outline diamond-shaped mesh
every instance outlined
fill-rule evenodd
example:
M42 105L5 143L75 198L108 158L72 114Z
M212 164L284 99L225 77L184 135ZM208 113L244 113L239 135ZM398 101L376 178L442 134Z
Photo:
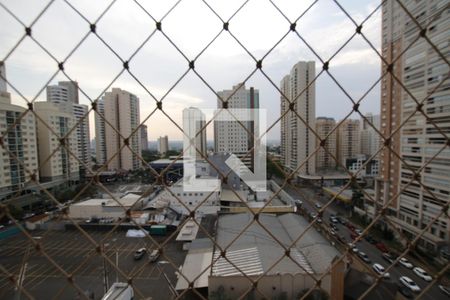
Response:
M99 299L115 281L131 285L136 299L206 299L333 299L377 297L395 298L396 293L409 293L400 276L408 276L421 287L414 296L426 299L446 299L438 285L449 286L449 189L450 179L449 18L450 2L385 0L367 5L349 1L229 1L184 0L153 3L138 0L85 3L63 0L19 5L10 1L0 1L1 39L0 58L13 76L0 75L0 81L5 81L11 94L0 94L24 108L15 112L7 102L0 102L1 172L14 174L19 180L0 178L0 218L0 298L61 299ZM260 91L260 107L270 110L267 128L255 135L243 122L236 119L254 145L264 137L281 134L281 146L267 157L272 192L262 205L252 206L237 188L229 191L239 206L221 203L224 212L199 219L197 211L218 196L213 192L203 193L204 198L193 205L172 190L176 167L191 148L216 172L224 185L231 176L193 142L161 169L133 144L146 123L150 132L170 128L189 139L179 116L186 103L205 103L205 107L226 110L236 93L250 84ZM76 119L55 125L57 112L41 103L49 87L57 81L77 81L76 90L85 109ZM186 213L175 218L178 226L162 235L148 233L150 226L132 215L159 194L171 199ZM95 163L76 144L88 120L87 132L95 126L95 136L107 133L113 136L119 149ZM120 118L121 106L109 111L103 107L106 97L132 97L126 91L140 95L141 118L131 130L116 127L114 118ZM112 218L101 218L100 224L74 217L70 212L73 205L101 195L116 211ZM316 70L305 86L292 91L284 87L281 74L288 74L287 62L294 64L305 57L314 61ZM341 120L324 120L329 128L322 132L298 106L315 86L317 107L325 111L341 110ZM198 227L198 234L211 250L190 265L200 266L196 272L182 266L190 259L198 259L201 247L187 251L177 239L189 227ZM287 158L293 148L286 137L293 126L303 127L311 145L303 159ZM131 157L136 170L120 172L114 174L122 183L110 183L100 180L112 165ZM376 142L363 160L348 164L363 138L362 130L371 131ZM63 172L56 185L47 180L48 170L67 163L71 167ZM139 248L160 253L156 262L132 259ZM139 195L124 204L121 193L132 185L142 185ZM325 159L334 172L308 172L308 167ZM366 187L367 170L373 168L373 161L379 161L378 170L371 178L372 190ZM14 144L27 139L40 139L35 150ZM376 123L365 107L377 107L380 102L380 120ZM205 102L186 94L186 87L196 87ZM124 237L129 228L145 233L141 239ZM432 276L420 278L404 258ZM226 224L226 220L240 221L233 212L246 213L245 223ZM196 137L214 124L215 115L198 129ZM36 124L35 136L17 133ZM290 215L275 210L283 199ZM234 86L226 99L218 91ZM31 161L48 146L48 154ZM384 264L384 271L377 272L374 263ZM253 146L241 159L252 158ZM328 253L334 253L333 259L323 265ZM357 127L357 134L348 138L353 125ZM281 107L280 113L274 116L272 106ZM78 167L81 173L72 174L71 170ZM307 141L298 140L294 149ZM248 248L238 249L246 240ZM206 275L209 291L203 285ZM115 86L123 89L114 94Z

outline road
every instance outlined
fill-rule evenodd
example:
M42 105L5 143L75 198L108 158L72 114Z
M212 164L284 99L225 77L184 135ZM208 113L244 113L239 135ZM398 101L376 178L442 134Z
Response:
M318 212L316 205L317 202L323 207L332 199L325 195L321 196L316 193L312 188L300 188L287 185L283 189L295 199L299 199L303 202L302 206L306 212ZM366 264L368 273L372 273L372 263L378 263L387 269L389 263L382 258L382 252L372 244L363 239L361 239L356 246L359 250L367 254L371 262L370 264ZM388 271L390 274L390 281L398 283L401 276L406 276L410 278L422 289L423 289L429 284L414 273L412 269L408 269L399 264L393 267ZM324 210L322 219L325 227L329 224L329 218L331 214L343 216L347 216L347 212L343 206L338 204L334 201ZM448 299L439 289L437 284L435 284L420 298L428 300ZM341 224L336 224L338 230L338 234L343 236L347 242L353 241L350 236L351 230ZM426 266L421 265L420 267L428 271ZM281 187L282 182L277 180ZM362 260L359 261L363 264L365 264Z

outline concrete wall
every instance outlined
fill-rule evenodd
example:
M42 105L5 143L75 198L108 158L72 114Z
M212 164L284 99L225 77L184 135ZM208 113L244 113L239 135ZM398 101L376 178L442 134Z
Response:
M253 293L254 297L251 299L274 299L284 294L285 299L297 299L298 294L304 289L308 289L314 286L315 282L312 276L307 274L298 274L294 275L290 274L284 274L280 275L270 275L264 276L258 280L257 291L249 292L248 296ZM215 294L221 291L226 298L237 299L252 288L252 283L245 276L229 276L223 277L209 276L209 299L214 299ZM329 293L331 292L331 275L329 274L323 278L321 285L322 288ZM257 276L249 276L252 280L256 280ZM314 277L318 278L321 276L314 273Z

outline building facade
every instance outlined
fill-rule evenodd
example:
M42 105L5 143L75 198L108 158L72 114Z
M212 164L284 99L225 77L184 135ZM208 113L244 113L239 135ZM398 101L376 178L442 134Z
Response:
M313 81L315 77L315 61L299 61L291 70L290 74L284 77L280 83L280 89L282 93L280 106L282 118L281 119L281 149L282 161L289 172L296 170L299 175L311 175L316 173L316 157L308 157L315 151L316 145L316 138L313 132L316 128L315 121L315 84Z
M0 136L3 136L3 146L0 146L0 200L5 195L22 190L26 186L31 183L31 174L37 171L38 167L38 155L36 131L36 123L34 115L28 111L24 116L25 108L11 104L11 100L9 95L6 90L0 93ZM39 174L36 174L36 182L39 178Z
M450 82L440 82L448 75L449 67L438 52L425 39L421 38L412 43L420 33L420 29L399 4L391 0L383 3L382 12L382 53L388 63L393 61L402 52L402 56L393 65L392 73L401 80L404 89L390 73L383 78L381 92L381 131L386 138L404 121L403 127L390 139L392 151L387 149L381 154L381 177L384 191L379 201L390 207L389 214L403 233L412 238L424 229L449 201L450 187L450 151L446 145L450 131ZM449 1L413 1L405 3L405 7L416 19L419 24L427 29L426 36L444 56L448 57L450 32L449 11L445 8ZM450 223L444 213L419 240L418 245L424 248L437 250L449 241ZM422 110L426 115L415 113L417 106L416 101L423 101ZM404 164L395 155L401 155ZM418 175L413 173L420 169ZM388 68L383 64L384 71Z
M380 130L380 115L375 115L368 113L361 120L360 138L361 146L361 153L369 157L374 156L377 158L379 157L379 151L382 145L381 142L381 135L376 131Z
M99 128L96 128L98 142L97 143L97 155L98 163L104 165L107 170L134 170L140 168L141 162L138 157L141 153L141 134L138 128L140 124L140 117L139 100L137 96L119 88L112 88L111 92L106 92L101 101L103 104L97 105L96 124ZM101 112L103 117L100 117Z
M148 145L148 129L147 125L142 124L140 128L141 142L141 151L150 149L149 148Z
M74 127L76 121L74 115L64 111L56 104L49 102L35 102L34 109L40 118L36 120L36 124L39 158L39 169L41 182L52 182L59 181L64 182L79 181L79 163L76 158L78 155L78 140L76 131L72 131L68 136L69 131Z
M321 139L325 139L325 144L320 148L316 154L316 167L317 171L328 170L336 168L337 146L337 129L333 131L334 127L336 126L336 122L333 118L321 117L316 118L316 132ZM316 147L320 147L320 140L317 139Z
M337 148L339 167L346 165L346 160L351 158L355 158L360 152L360 121L358 120L346 119L341 122L338 128L337 139Z
M84 174L86 168L90 167L91 163L90 144L90 130L89 132L90 125L88 113L89 113L89 107L83 104L79 104L78 83L73 81L63 81L58 83L58 85L53 85L47 86L47 101L53 103L57 104L59 108L69 114L74 114L75 122L78 146L78 157L80 161L80 175Z
M258 127L254 121L214 121L214 140L216 153L231 153L235 155L245 164L248 169L253 170L255 154L254 148L255 142L254 136L259 137L258 132ZM224 90L217 93L219 97L217 103L218 109L223 108L223 102L227 101L227 108L232 109L259 109L259 91L251 87L247 90L244 84L239 84L234 86L231 90Z
M105 123L106 125L104 118L105 114L104 109L104 102L103 98L96 101L95 124L95 145L96 153L95 151L96 161L97 165L101 166L106 163L106 148Z
M197 160L202 160L207 157L206 146L206 127L204 128L206 124L205 116L203 112L199 109L194 107L190 107L183 110L183 120L184 142L185 147L190 144L190 139L194 139L194 143L184 152L184 157L188 157Z
M7 92L6 77L6 69L5 65L3 61L0 61L0 93L5 92Z
M157 147L158 152L163 156L165 156L169 150L168 136L167 135L165 136L161 136L158 138Z

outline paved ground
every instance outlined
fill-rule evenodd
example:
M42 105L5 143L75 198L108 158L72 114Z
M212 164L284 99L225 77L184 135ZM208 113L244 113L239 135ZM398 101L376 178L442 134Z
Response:
M141 247L145 247L150 250L156 247L148 238L127 238L124 231L114 232L106 238L106 232L87 231L89 235L97 242L105 245L107 255L111 262L106 261L96 253L94 245L84 236L76 230L62 232L60 231L33 232L33 236L40 237L39 241L42 245L43 252L53 259L56 264L68 273L72 274L75 283L83 290L94 294L94 299L100 299L103 293L106 270L108 284L112 284L118 276L119 281L126 281L126 278L132 278L137 299L148 297L155 299L167 299L171 293L167 279L175 286L176 278L175 272L183 262L186 253L181 250L182 245L174 241L169 241L164 248L164 255L160 256L159 263L148 263L147 255L137 262L133 257L135 250ZM0 265L8 271L18 277L23 274L22 286L36 299L77 299L78 292L67 280L66 276L43 255L35 251L30 242L23 234L1 241L0 248ZM18 293L8 280L6 274L0 271L0 299L18 299ZM118 265L123 274L116 272L115 267L117 251ZM160 243L165 241L166 237L156 237L156 240ZM174 265L167 263L169 256ZM20 298L28 299L23 293Z
M331 199L327 196L319 196L312 189L306 188L302 188L300 189L287 186L283 189L290 194L293 198L302 200L305 211L312 212L318 211L314 204L319 203L323 205L327 203ZM361 259L358 263L366 266L366 272L371 273L372 263L378 263L387 268L389 263L382 259L382 252L373 245L363 239L357 243L357 249L366 253L372 262L368 264L363 263ZM419 277L410 269L405 268L401 265L396 265L389 270L391 277L390 281L398 284L400 276L407 276L414 281L423 289L429 284ZM323 215L323 221L329 224L329 218L330 214L337 214L346 215L347 213L342 206L332 202ZM427 291L421 299L431 300L444 299L448 299L438 288L437 284L435 284ZM346 227L340 224L336 225L339 229L338 233L344 236L347 241L351 241L350 230ZM419 266L426 270L429 269L424 265ZM354 260L360 260L354 254ZM392 291L393 298L395 291Z

